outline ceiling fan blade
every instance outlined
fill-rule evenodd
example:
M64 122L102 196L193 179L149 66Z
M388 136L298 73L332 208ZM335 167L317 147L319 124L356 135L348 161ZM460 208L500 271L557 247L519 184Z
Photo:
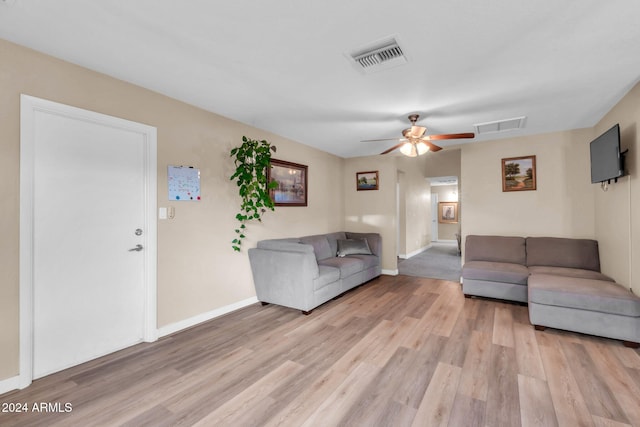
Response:
M383 155L391 152L395 150L405 144L405 142L400 142L402 143L397 144L390 148L386 150L379 154Z
M371 142L388 141L398 141L403 139L401 138L385 138L383 139L378 139L362 140L359 142Z
M428 146L430 151L432 152L436 152L441 150L443 148L432 143L428 140L423 138L423 139L420 140L423 142Z
M457 139L474 138L476 134L472 133L458 133L454 134L449 134L433 135L429 135L425 137L429 139L430 140L440 140Z

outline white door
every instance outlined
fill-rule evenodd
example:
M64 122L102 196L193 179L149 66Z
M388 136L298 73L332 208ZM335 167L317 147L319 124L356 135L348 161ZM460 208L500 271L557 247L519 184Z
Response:
M38 378L124 348L148 338L147 320L155 316L155 307L150 307L148 286L156 286L148 281L149 257L155 258L155 182L149 186L149 167L155 169L155 154L149 155L150 144L155 149L155 132L151 142L148 127L58 104L59 109L32 109L33 147L32 218L33 378Z
M431 222L432 241L438 241L438 214L439 216L438 209L438 203L439 199L437 193L431 193L431 218L432 224Z

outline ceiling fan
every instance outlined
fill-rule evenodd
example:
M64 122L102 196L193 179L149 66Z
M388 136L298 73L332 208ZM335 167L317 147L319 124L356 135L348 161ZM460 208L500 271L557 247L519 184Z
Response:
M393 138L366 140L361 142L385 141L397 139L399 143L379 154L383 155L389 153L399 148L404 155L411 157L415 157L430 151L436 152L442 149L441 147L432 143L433 140L440 140L474 138L474 133L463 133L432 135L424 135L427 128L415 125L420 115L416 114L412 114L408 116L412 126L402 131L403 138Z

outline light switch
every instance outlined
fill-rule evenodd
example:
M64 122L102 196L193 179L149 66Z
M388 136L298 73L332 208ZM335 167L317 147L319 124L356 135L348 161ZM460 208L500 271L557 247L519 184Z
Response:
M160 207L159 210L159 219L166 219L168 218L167 209L166 207Z

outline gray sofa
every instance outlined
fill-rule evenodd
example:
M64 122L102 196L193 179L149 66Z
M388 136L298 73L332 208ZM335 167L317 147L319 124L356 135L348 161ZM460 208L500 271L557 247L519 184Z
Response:
M248 252L258 300L264 304L271 303L301 310L305 314L309 314L313 309L331 299L380 275L381 271L381 236L375 233L336 232L332 233L294 238L263 240L258 242L256 248L251 248Z
M463 292L465 296L474 295L523 302L527 302L527 288L528 270L526 264L525 238L519 237L487 236L468 235L465 240L465 261L462 272Z
M541 237L517 237L468 235L465 242L465 262L462 273L463 293L467 296L474 295L528 303L530 321L539 330L550 327L623 340L626 345L636 347L640 341L640 298L616 283L613 279L600 272L598 245L596 240Z

